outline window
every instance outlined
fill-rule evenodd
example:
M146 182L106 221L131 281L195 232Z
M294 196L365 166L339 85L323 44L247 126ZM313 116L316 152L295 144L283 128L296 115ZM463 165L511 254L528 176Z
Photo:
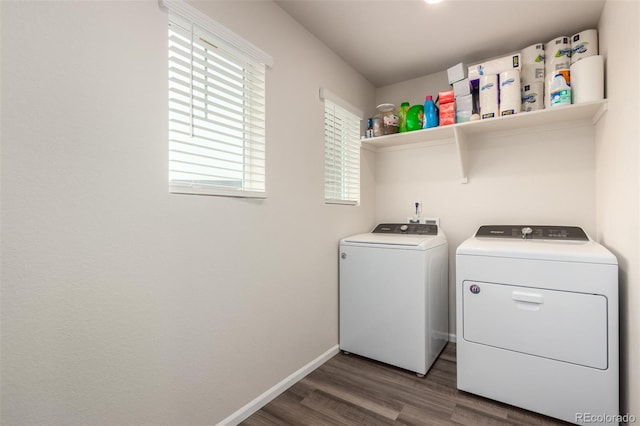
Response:
M325 89L321 89L320 96L324 101L325 180L325 203L358 205L360 201L360 122L362 113Z
M271 58L198 11L180 1L162 0L162 5L169 9L169 192L250 197L266 197L265 118L265 84L266 64L271 64Z

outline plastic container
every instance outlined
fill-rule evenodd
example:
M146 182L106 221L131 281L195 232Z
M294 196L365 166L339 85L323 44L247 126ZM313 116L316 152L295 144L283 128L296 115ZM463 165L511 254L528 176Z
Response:
M377 116L372 117L373 126L372 127L373 132L373 136L381 136L383 135L382 122L380 115L375 115Z
M433 100L431 95L427 95L424 104L424 123L423 128L430 128L439 126L439 121L438 110Z
M374 132L373 127L374 129L374 123L373 125L374 120L373 118L369 118L368 121L368 125L365 136L366 138L370 138L374 136Z
M550 92L550 103L551 107L561 106L566 105L570 105L572 96L571 92L571 88L567 81L564 73L557 72L554 77L551 85Z
M409 110L407 114L407 131L419 130L423 128L424 118L424 109L423 105L413 105Z
M380 136L397 133L399 130L398 115L394 104L382 104L377 106L377 108L380 113L374 117L374 136ZM378 119L376 127L376 118Z
M399 131L400 133L408 131L407 126L407 115L410 108L410 104L407 102L403 102L401 105L398 115L399 121Z

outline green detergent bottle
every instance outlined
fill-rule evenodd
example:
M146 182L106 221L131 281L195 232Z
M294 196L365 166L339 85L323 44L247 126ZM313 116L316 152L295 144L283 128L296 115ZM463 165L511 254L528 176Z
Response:
M399 112L399 132L405 132L408 130L407 127L407 114L409 110L410 104L407 102L402 102L401 105Z
M413 105L409 110L407 114L407 131L419 130L423 127L424 113L424 109L423 105Z

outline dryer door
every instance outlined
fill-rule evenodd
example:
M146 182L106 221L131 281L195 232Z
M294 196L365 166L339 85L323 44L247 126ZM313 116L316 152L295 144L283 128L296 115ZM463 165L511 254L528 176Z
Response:
M600 369L608 369L607 335L607 298L599 295L472 281L464 281L462 286L463 296L463 338L467 341Z

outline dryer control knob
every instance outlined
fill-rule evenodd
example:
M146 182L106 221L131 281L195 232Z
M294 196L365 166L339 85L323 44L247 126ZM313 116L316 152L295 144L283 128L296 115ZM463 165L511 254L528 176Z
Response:
M403 232L406 232L408 229L408 225L404 224L400 226L400 230Z
M529 235L533 233L533 231L531 227L523 227L521 231L522 233L522 238L524 239L528 237Z

